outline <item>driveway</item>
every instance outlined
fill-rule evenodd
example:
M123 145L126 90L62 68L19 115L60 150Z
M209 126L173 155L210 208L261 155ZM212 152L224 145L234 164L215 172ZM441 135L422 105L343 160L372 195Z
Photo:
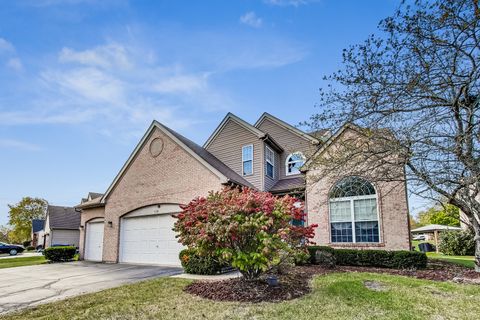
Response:
M151 278L174 275L182 273L182 268L167 267L93 263L80 261L68 263L49 264L0 269L0 314L19 309L66 298L77 295L101 290Z

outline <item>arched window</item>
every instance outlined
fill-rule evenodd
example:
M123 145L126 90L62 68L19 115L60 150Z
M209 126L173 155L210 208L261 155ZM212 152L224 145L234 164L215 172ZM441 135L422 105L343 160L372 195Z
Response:
M300 168L304 165L305 161L305 159L304 155L300 152L295 152L287 156L286 161L286 175L290 175L299 174L300 172Z
M376 243L380 242L377 206L377 195L375 189L372 184L363 178L351 176L338 181L331 190L329 195L331 232L331 243L351 242L355 243L370 242Z

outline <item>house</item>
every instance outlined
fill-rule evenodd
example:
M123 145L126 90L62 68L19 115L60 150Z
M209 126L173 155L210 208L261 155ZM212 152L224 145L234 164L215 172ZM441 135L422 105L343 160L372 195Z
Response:
M48 205L45 222L43 243L44 249L53 245L71 245L77 247L79 246L80 230L80 219L81 221L80 211L72 207L68 207Z
M103 195L83 202L76 207L81 209L80 253L82 259L95 261L168 265L179 265L178 253L183 248L178 242L172 229L175 219L172 215L181 211L180 206L199 196L205 195L210 191L220 190L225 186L242 186L270 192L277 195L293 194L305 200L307 214L307 224L318 224L314 241L318 244L345 248L410 249L410 239L406 190L405 183L390 185L386 183L377 184L359 176L333 177L311 164L307 166L306 162L318 157L346 136L355 135L355 128L348 125L342 127L334 136L322 130L311 135L265 112L253 126L229 112L202 147L157 121L153 122Z
M45 220L43 219L33 219L32 221L32 225L31 238L32 240L30 245L36 248L39 245L43 245L44 228Z

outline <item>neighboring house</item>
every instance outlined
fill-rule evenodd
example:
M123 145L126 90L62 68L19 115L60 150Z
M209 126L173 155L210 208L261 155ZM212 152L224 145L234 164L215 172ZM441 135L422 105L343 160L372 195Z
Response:
M321 157L322 153L346 136L355 134L355 127L345 125L333 136L324 131L308 134L265 112L253 126L229 112L202 147L155 120L151 125L103 196L92 199L85 199L76 207L82 210L80 231L80 254L83 259L96 261L172 265L179 265L178 253L183 248L178 242L172 229L175 219L172 215L181 211L180 206L199 196L204 196L210 191L219 191L225 186L244 186L278 195L293 194L306 200L307 224L318 224L315 237L316 244L340 247L373 248L394 250L399 249L410 250L410 237L405 183L391 185L387 183L377 184L360 177L346 175L343 179L335 178L315 167L313 163L307 165L306 160Z
M32 245L35 249L38 245L43 245L44 228L45 220L43 219L33 219L32 222L32 228L31 237L32 241L31 242L31 247Z
M48 204L45 224L43 245L45 249L53 245L71 245L77 247L79 246L80 230L79 231L81 218L79 210L72 207L54 206Z

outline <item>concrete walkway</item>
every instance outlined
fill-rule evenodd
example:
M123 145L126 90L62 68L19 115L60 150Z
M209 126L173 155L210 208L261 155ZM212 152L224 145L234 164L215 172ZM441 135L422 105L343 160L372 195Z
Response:
M202 275L188 274L184 273L172 276L174 278L182 278L195 280L210 281L218 281L235 278L239 278L242 277L241 273L237 271L227 273L218 275Z
M99 291L105 289L152 278L168 276L183 273L181 268L168 267L94 263L81 261L77 262L50 264L0 269L0 314L36 305L82 294Z

